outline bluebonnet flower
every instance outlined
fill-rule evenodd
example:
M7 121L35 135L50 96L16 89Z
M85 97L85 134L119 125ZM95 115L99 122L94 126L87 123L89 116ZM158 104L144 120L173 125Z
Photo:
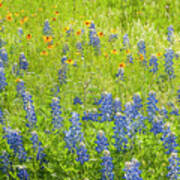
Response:
M122 104L119 98L115 98L114 102L113 103L113 109L114 113L121 112L122 110Z
M141 172L139 169L140 164L139 163L136 159L132 159L130 162L126 162L124 171L125 171L124 179L129 180L142 180L141 176L140 178Z
M51 111L53 119L52 124L53 122L54 128L55 129L60 129L62 126L62 121L64 119L60 116L62 113L60 109L61 109L60 102L60 98L56 97L54 97L51 104L52 111Z
M149 97L146 99L148 100L147 105L148 118L149 122L152 122L156 116L156 115L159 110L157 106L155 105L159 102L158 101L156 98L156 93L152 91L149 93Z
M104 132L101 130L98 132L97 139L95 142L97 144L96 151L99 153L103 152L105 149L108 150L108 146L109 146L107 139L105 136Z
M21 37L23 34L23 30L20 26L20 28L18 28L18 35Z
M6 50L7 49L3 48L1 49L0 50L0 59L5 63L7 63L8 59L8 55Z
M138 45L139 54L143 56L143 64L146 65L147 65L146 56L146 48L144 40L140 40L137 45Z
M168 30L167 36L168 35L167 39L171 44L173 41L173 34L174 30L172 25L171 25L167 28Z
M138 111L143 107L142 100L142 99L139 93L137 93L133 95L134 109L135 107L136 111Z
M171 112L169 113L172 115L174 115L179 116L180 114L179 113L179 109L178 108L174 106Z
M118 39L118 35L116 34L111 34L109 37L109 42L114 41L112 40Z
M78 142L81 142L83 138L83 135L81 131L81 123L79 121L79 116L78 114L74 112L73 114L72 112L72 118L69 120L72 122L72 126L70 127L68 131L65 131L65 135L64 139L66 143L66 147L67 147L69 151L74 152L74 150L76 147Z
M79 97L75 97L73 101L73 103L74 105L79 104L83 104L80 98Z
M102 99L102 101L101 101L99 110L101 113L102 118L101 119L102 122L107 121L107 120L110 121L112 120L113 107L113 103L112 94L110 93L106 93L101 97Z
M2 60L0 60L0 91L4 89L7 84L6 81L5 73L4 72L4 68Z
M29 175L27 171L25 166L20 166L19 165L18 170L17 176L18 176L20 180L29 180Z
M15 80L17 81L17 93L22 96L25 92L25 84L23 80L19 79Z
M151 56L150 63L149 61L149 66L153 67L150 69L150 72L156 73L158 70L158 61L157 63L158 60L156 56Z
M65 62L67 59L66 55L65 57L64 55L61 59L62 64L65 64Z
M42 143L39 141L37 133L34 131L32 133L32 137L29 139L31 140L33 144L33 148L34 152L38 153L36 155L36 160L40 162L40 164L41 166L43 162L45 163L47 162L45 158L46 156L47 155L43 152L44 150L43 146L42 148Z
M43 32L44 35L48 36L52 34L52 29L51 28L48 20L47 19L44 23Z
M128 55L127 53L127 60L129 63L133 63L133 58L130 52Z
M154 121L152 123L152 127L150 131L154 133L156 135L160 133L163 133L164 129L164 122L162 117L160 116L156 117L155 117Z
M112 162L112 157L111 159L110 152L108 150L104 150L104 155L101 159L104 161L100 164L103 166L103 169L101 170L102 174L102 180L112 180L114 179L114 175L113 170L114 166Z
M118 72L116 75L117 78L121 80L124 80L124 68L120 68L119 67Z
M18 131L10 129L11 128L3 128L5 132L5 136L2 137L5 139L7 139L7 143L10 145L10 149L12 149L14 151L14 155L17 156L20 161L25 161L27 157L27 153L26 153L24 148L23 145L22 137Z
M180 177L180 157L179 159L177 153L172 153L170 158L169 159L168 173L167 175L168 179L173 180L178 180Z
M84 117L83 115L82 120L87 120L98 121L98 120L101 115L101 114L98 113L96 109L92 109L94 110L92 112L88 111L89 112L84 112Z
M85 148L85 144L82 142L80 142L79 147L76 148L78 158L76 160L80 162L81 164L85 164L83 163L89 160L89 155L87 153L87 149Z
M131 102L127 102L124 106L125 106L124 112L126 116L127 120L129 123L135 118L136 118L137 114L138 116L138 111L136 111L134 103L130 101Z
M100 50L100 40L98 36L97 35L95 28L95 24L93 23L92 22L89 28L89 33L90 45L91 45L95 48L96 52L99 52Z
M21 53L19 59L19 61L20 69L25 70L28 68L28 63L26 58L24 54L25 53Z
M179 102L180 104L180 88L177 92L177 102Z
M62 85L66 83L67 74L66 76L67 71L67 67L65 66L64 66L59 70L58 75L58 77L60 85Z
M26 111L26 118L29 122L27 124L26 123L27 127L32 128L36 125L37 120L33 104L32 96L28 93L30 92L26 92L22 94L24 106L24 110Z
M160 114L161 115L166 119L168 119L168 112L165 107L163 107L159 110Z
M177 152L176 148L178 145L176 141L176 137L174 133L172 133L170 129L170 125L168 123L164 125L164 130L163 135L161 139L163 142L164 148L165 146L166 152L167 154L171 154L173 152Z
M0 124L3 124L4 119L3 121L4 117L3 119L3 113L0 107Z
M165 62L164 67L165 65L165 71L169 77L171 79L175 77L174 72L173 63L174 65L173 61L174 55L174 51L171 49L167 49L165 55L164 53L165 58Z
M3 173L8 174L8 171L12 169L12 162L10 160L10 156L5 150L4 152L3 150L2 155L0 155L0 169Z
M66 43L63 47L63 54L66 55L66 54L69 50L69 47Z
M121 151L127 148L128 138L130 131L129 125L127 119L126 121L126 116L124 116L120 113L116 113L115 118L114 116L115 123L114 121L115 126L113 127L114 131L114 135L113 137L115 140L115 144L114 144L117 150L117 151Z
M125 48L129 47L130 43L129 45L129 41L128 34L125 34L123 37L123 44Z

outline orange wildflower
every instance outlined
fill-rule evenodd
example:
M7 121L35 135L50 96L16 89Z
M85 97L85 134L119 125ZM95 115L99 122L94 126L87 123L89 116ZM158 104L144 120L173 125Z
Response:
M47 48L49 49L53 49L54 46L51 44L49 44Z
M128 48L126 51L126 54L130 54L130 50Z
M57 15L59 15L59 12L57 11L54 13Z
M84 22L87 27L89 27L91 25L91 21L89 20L87 20Z
M43 36L44 42L47 43L51 42L52 40L52 36Z
M74 61L71 59L69 59L65 61L67 64L74 64Z
M111 52L111 53L116 55L117 54L117 50L115 49L114 48Z
M119 68L125 68L126 64L125 66L125 62L124 64L123 62L119 64Z
M65 27L64 30L64 32L68 31L70 28L69 27Z
M79 36L81 34L81 30L79 30L76 32L77 33L75 34Z
M140 55L140 60L143 61L144 59L144 57L141 53Z
M98 36L101 37L103 37L104 36L103 32L98 32Z
M6 18L8 21L12 21L12 14L10 13L8 13L6 17Z
M159 52L160 53L157 53L158 58L159 57L163 54Z
M26 39L29 40L33 37L32 36L31 34L27 34Z
M56 20L55 16L53 19L52 17L52 21L56 21Z
M16 83L21 82L21 79L19 78L18 77L15 81Z
M41 52L40 55L44 55L47 56L48 54L48 52L44 50L44 51Z
M0 7L4 6L3 5L0 1Z

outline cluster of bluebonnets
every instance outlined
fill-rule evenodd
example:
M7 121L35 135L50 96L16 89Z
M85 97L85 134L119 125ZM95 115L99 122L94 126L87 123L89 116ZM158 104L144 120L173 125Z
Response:
M158 107L158 100L156 97L156 92L150 91L146 102L144 103L139 93L134 94L132 101L122 104L119 98L114 99L111 93L102 93L101 98L95 101L94 104L97 108L93 111L85 111L82 118L77 112L72 112L72 116L69 120L71 124L70 128L63 132L64 134L65 148L67 148L70 153L76 153L77 155L76 161L78 161L82 165L90 160L90 156L87 149L83 131L81 127L81 121L92 121L97 123L110 122L114 122L113 131L114 146L118 152L122 152L128 150L129 146L129 140L134 138L137 133L146 134L148 129L156 136L161 134L161 140L165 150L169 157L169 162L167 178L173 180L179 179L180 173L180 160L178 157L177 142L177 138L175 134L171 129L171 125L165 122L171 116L179 116L179 112L175 105L171 103L171 111L163 107ZM16 76L20 77L17 81L17 95L22 101L26 115L27 124L26 125L31 133L30 143L34 152L36 161L39 163L39 166L43 171L44 165L48 163L48 158L44 151L43 143L39 141L38 134L34 129L37 129L37 119L32 95L26 90L25 83L23 80L23 75L28 69L28 61L23 53L21 53L19 59L19 65L13 66L12 72L16 74ZM5 150L0 152L0 170L10 178L12 170L14 172L13 163L13 159L17 158L22 163L32 159L25 150L23 142L23 136L21 132L12 127L6 127L5 118L3 114L3 109L0 109L0 122L3 127L3 137L7 142L14 154L10 154ZM104 131L100 130L97 134L95 143L97 152L101 157L102 161L101 166L102 180L113 180L115 175L114 172L113 157L112 159L108 140ZM64 119L62 115L60 103L60 97L58 96L59 88L57 86L57 91L50 104L53 128L52 130L57 132L63 127ZM131 161L125 163L124 174L124 179L129 180L140 180L142 179L141 175L143 168L138 160L132 157ZM156 73L158 70L158 60L156 56L151 56L148 64L145 41L141 40L137 44L139 53L143 59L143 65L151 72ZM4 91L7 85L6 77L4 68L8 62L8 55L5 49L1 47L0 54L0 91ZM173 65L173 59L176 55L172 49L167 49L164 55L164 68L170 80L175 77ZM97 34L94 23L91 23L89 27L89 45L93 47L97 56L101 53L100 39ZM66 53L70 49L66 44L63 49L62 66L58 73L60 86L66 83L68 67ZM16 166L17 175L21 180L30 179L30 171L24 166ZM43 34L47 36L52 35L52 29L48 21L46 19L43 30ZM128 35L124 34L123 41L124 49L128 50L130 45ZM168 41L173 44L173 28L171 25L168 29ZM120 80L124 81L124 68L120 68L116 75ZM77 48L81 53L83 59L83 42L77 42ZM75 97L73 104L83 104L83 101L79 97ZM131 53L127 53L127 60L129 63L133 63L133 58ZM118 39L117 34L111 34L108 40ZM180 90L177 91L177 103L180 102ZM66 31L67 36L72 32L72 28ZM23 34L23 30L19 28L19 35ZM147 122L151 128L147 129Z

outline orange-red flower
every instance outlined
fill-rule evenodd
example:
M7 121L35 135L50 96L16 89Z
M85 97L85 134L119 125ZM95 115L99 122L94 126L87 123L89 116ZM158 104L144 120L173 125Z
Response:
M77 33L75 34L79 36L81 34L81 30L79 30L76 32Z
M47 56L48 54L48 52L44 50L44 51L41 52L40 55L44 55Z
M126 66L124 62L123 62L119 64L119 68L125 68L125 66Z
M130 54L130 50L128 48L126 51L126 54Z
M59 12L57 11L56 10L55 15L59 15Z
M12 14L10 13L8 13L6 17L6 18L8 21L12 21Z
M47 48L49 49L53 49L55 47L51 44L49 44Z
M32 36L31 34L27 34L26 39L29 40L33 37Z
M144 59L144 57L141 53L140 55L140 60L143 61Z
M163 54L159 52L160 53L157 53L158 58L159 57Z
M0 1L0 7L4 6L3 5Z
M55 16L53 19L52 17L52 21L56 21L56 20Z
M18 77L15 81L16 83L21 82L21 79L19 78Z

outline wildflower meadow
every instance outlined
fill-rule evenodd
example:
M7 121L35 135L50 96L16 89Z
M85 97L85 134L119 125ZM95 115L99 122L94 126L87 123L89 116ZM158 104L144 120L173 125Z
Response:
M180 0L174 0L28 0L0 0L0 180L135 180L180 180L180 18Z

